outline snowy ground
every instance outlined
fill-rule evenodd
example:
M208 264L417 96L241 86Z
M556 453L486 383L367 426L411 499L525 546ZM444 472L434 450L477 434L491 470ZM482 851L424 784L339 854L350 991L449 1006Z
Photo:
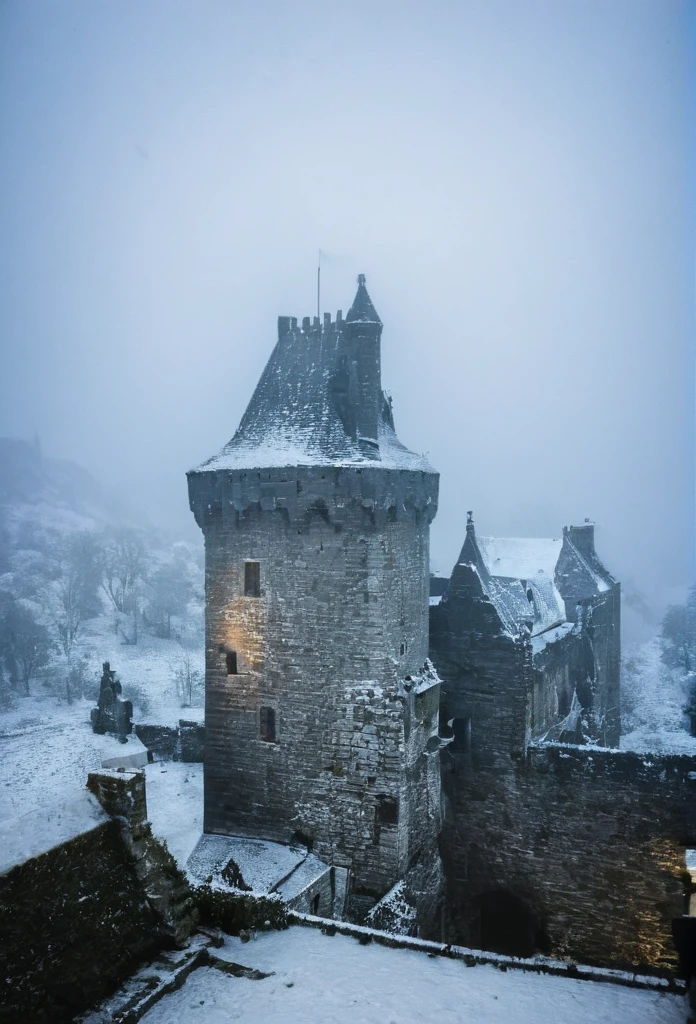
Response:
M45 699L28 697L22 700L18 708L0 716L0 760L4 768L0 785L0 821L78 795L84 791L88 773L101 768L102 758L144 749L135 736L125 746L110 736L95 736L89 723L90 701L80 701L70 705L58 705Z
M80 648L80 654L86 657L95 680L101 676L103 662L108 661L122 683L124 699L130 699L134 706L134 720L162 725L176 726L180 718L203 722L202 687L197 694L198 707L182 707L182 699L177 693L175 675L186 653L183 647L174 640L160 639L141 629L137 644L124 644L121 636L114 632L112 615L106 613L88 623ZM191 654L193 668L204 678L203 634L201 630L198 643Z
M203 765L177 762L160 762L146 766L146 794L148 814L155 837L166 841L167 846L181 868L185 868L186 862L203 832Z
M142 1018L144 1024L228 1024L231 1020L247 1024L265 1024L270 1021L298 1024L510 1024L685 1024L686 1008L684 997L596 982L589 982L484 966L467 967L462 962L401 949L389 949L373 944L364 946L351 936L328 937L311 928L293 927L286 931L261 933L255 941L243 945L239 939L227 938L223 949L215 952L225 959L272 975L260 980L231 976L214 968L202 968L192 973L180 990L168 994Z

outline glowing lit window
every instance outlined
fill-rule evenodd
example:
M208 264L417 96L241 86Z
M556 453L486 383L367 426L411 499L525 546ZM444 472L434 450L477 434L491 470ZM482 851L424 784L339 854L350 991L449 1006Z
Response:
M246 561L244 575L244 596L257 598L260 597L260 563L257 561Z
M276 742L276 720L275 709L268 707L260 707L260 733L261 739L267 742Z

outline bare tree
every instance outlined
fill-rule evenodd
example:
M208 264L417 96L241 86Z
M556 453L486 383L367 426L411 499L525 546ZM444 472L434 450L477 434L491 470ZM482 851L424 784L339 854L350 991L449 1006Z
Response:
M202 675L195 667L195 661L191 652L185 650L182 654L181 660L175 672L175 681L178 695L184 707L193 706L195 698L197 701L202 691Z
M125 643L138 644L138 623L140 590L148 575L149 561L144 541L138 532L129 527L113 528L107 533L102 560L102 587L117 613L132 616L132 630L129 636L125 633L118 618L115 624Z
M102 587L118 612L130 612L135 589L147 578L148 560L146 548L141 536L133 529L126 527L110 529L106 536L102 561Z
M151 577L149 609L156 635L167 639L171 639L171 616L183 614L192 595L192 588L186 564L181 558L176 558L174 561L161 565Z

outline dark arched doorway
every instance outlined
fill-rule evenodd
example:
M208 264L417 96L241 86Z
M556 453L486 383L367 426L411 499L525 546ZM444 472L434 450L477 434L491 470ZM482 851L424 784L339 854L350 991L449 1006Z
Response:
M546 936L537 925L534 916L529 908L520 898L505 890L494 890L479 896L480 918L480 941L483 949L505 954L523 957L531 956L547 947Z

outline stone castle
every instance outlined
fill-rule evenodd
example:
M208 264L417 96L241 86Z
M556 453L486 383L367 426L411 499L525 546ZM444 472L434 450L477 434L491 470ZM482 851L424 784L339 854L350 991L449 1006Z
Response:
M334 911L338 878L345 894L339 913L351 919L523 956L542 951L590 962L658 969L675 963L670 920L685 911L685 849L696 844L690 759L620 753L620 590L595 553L593 524L567 527L559 540L477 538L471 512L460 557L449 580L430 579L428 530L437 510L438 475L424 458L405 449L396 436L390 402L382 390L380 364L382 325L361 277L347 317L278 318L278 341L234 437L217 455L188 475L191 508L206 540L206 651L205 834L305 845L329 870Z

